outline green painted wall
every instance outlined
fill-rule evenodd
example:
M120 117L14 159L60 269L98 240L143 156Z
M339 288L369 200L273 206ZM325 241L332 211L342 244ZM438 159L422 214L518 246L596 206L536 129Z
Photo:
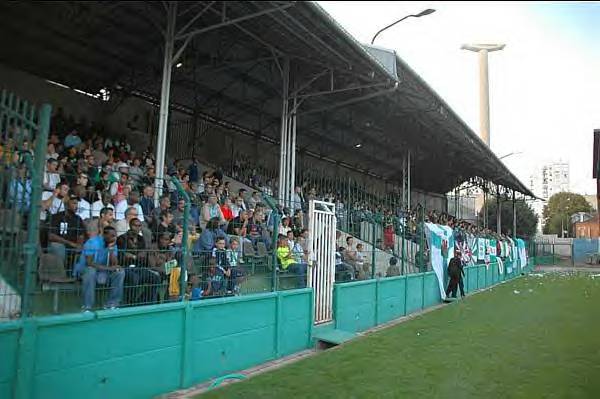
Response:
M376 325L376 316L377 280L364 280L364 281L336 284L334 290L334 311L336 328L351 332L363 331Z
M9 322L5 323L0 323L0 398L10 398L14 388L15 378L15 372L17 368L18 341L20 332L21 324L20 322Z
M378 315L377 324L384 323L395 319L404 316L406 311L406 276L399 276L379 280L377 289L378 297L377 304L378 308L377 315Z
M407 275L407 286L406 313L409 314L422 309L423 303L423 274L420 273L418 274Z
M304 289L283 292L191 302L175 303L98 312L31 319L10 325L0 325L0 347L4 356L0 365L0 398L147 398L182 388L311 347L312 315L312 290ZM24 368L16 367L19 356L23 359Z
M427 307L433 306L442 302L438 280L436 274L433 272L428 272L424 274L424 306Z

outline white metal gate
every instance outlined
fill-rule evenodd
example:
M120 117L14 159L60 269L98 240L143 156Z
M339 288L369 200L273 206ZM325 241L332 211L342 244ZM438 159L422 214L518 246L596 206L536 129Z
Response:
M333 289L335 278L335 271L336 231L337 223L334 204L327 202L311 200L309 204L309 234L310 252L309 262L312 267L309 267L308 276L308 286L313 288L314 296L314 315L316 324L327 322L332 320L333 314Z

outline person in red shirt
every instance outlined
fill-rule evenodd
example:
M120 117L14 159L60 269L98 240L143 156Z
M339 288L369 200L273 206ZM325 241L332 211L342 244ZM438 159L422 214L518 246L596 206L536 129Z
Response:
M226 221L230 221L234 219L233 213L231 207L232 204L230 198L224 198L223 203L220 207L224 217Z

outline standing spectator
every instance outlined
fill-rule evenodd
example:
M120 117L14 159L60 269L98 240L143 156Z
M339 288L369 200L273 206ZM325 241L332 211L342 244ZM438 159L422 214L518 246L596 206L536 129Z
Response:
M461 273L461 252L455 248L454 257L450 261L447 270L450 281L446 290L446 296L449 297L451 292L453 298L456 298L458 285ZM461 292L461 296L464 296L464 292Z

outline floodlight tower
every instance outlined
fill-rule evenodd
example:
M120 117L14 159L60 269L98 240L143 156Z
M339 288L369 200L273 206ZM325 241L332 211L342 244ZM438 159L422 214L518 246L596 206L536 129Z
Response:
M477 52L479 53L480 81L480 138L490 147L490 129L489 106L489 88L488 65L488 52L497 51L504 49L505 45L503 44L463 44L461 49Z

